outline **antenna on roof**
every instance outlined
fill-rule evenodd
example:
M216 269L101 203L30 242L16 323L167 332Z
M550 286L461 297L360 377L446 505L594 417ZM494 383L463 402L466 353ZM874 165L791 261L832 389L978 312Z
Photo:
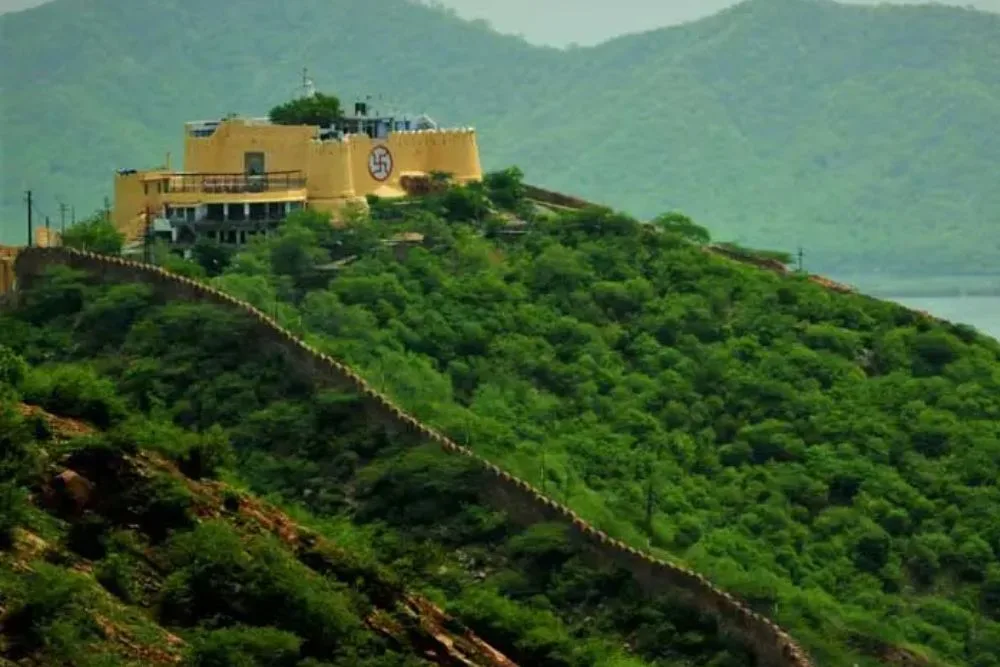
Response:
M303 97L313 97L317 94L313 80L308 75L308 70L304 67L302 71L302 87Z

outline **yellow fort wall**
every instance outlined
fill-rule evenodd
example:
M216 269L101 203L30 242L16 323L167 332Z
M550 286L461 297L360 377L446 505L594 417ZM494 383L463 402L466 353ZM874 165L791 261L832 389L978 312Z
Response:
M349 142L324 141L310 141L305 167L309 205L318 210L336 213L345 203L356 202L364 206L364 199L357 196L352 165L352 148Z
M297 200L305 199L311 207L336 214L346 204L355 203L365 207L365 195L402 196L401 177L408 174L450 173L458 183L482 179L482 172L475 132L471 129L402 131L390 133L385 139L373 139L365 135L350 135L341 140L318 141L315 127L274 125L239 119L230 119L219 124L211 136L204 137L184 136L184 172L210 174L236 174L245 172L245 153L259 152L265 155L264 169L268 172L301 172L306 182L302 190L230 194L163 192L154 179L167 176L169 172L158 170L116 175L113 221L131 240L140 233L146 207L157 211L165 203L188 205L212 201ZM378 180L369 172L369 157L374 146L384 146L392 156L392 171L385 180Z
M245 152L262 152L266 155L265 171L306 171L310 144L316 128L308 126L293 126L254 124L237 119L221 123L210 137L185 136L184 161L184 171L207 173L244 173L244 156Z
M114 226L130 240L135 238L141 233L144 220L145 210L147 206L152 210L158 209L161 204L162 193L157 191L157 184L145 180L158 172L140 172L142 173L116 174L114 188L114 197L115 205L111 216Z
M438 445L446 452L471 459L484 475L482 494L485 501L506 512L518 522L553 521L562 523L593 555L628 570L646 593L670 593L680 603L717 618L722 628L740 641L755 654L759 665L778 667L813 667L812 661L790 635L771 620L752 610L742 601L716 587L703 576L684 567L653 557L609 536L585 521L569 508L548 498L529 484L509 474L406 413L389 398L372 387L354 370L340 362L311 348L256 308L204 283L172 274L156 266L64 248L31 248L19 252L15 265L18 285L27 285L44 274L47 265L59 264L88 272L107 282L143 282L169 298L213 303L243 312L258 323L259 344L276 345L298 370L320 383L337 386L360 395L367 411L375 422L392 432L410 433Z
M464 129L440 132L436 136L432 135L432 139L427 149L427 171L435 170L452 173L457 181L464 182L482 179L482 174L478 148L475 132L471 129Z
M15 282L15 276L14 263L17 255L20 250L20 247L0 246L0 297L2 297L13 289Z
M244 169L244 154L248 152L265 153L265 171L301 171L306 175L309 201L329 203L334 199L348 200L363 197L385 187L400 189L400 176L407 172L429 173L435 171L452 173L457 181L464 182L481 179L482 174L475 133L472 129L407 131L390 133L386 139L373 139L365 135L349 135L342 141L316 141L314 127L256 124L238 120L221 123L211 137L185 137L185 171L207 173L242 173ZM370 152L375 145L385 146L392 156L393 168L389 177L382 182L374 178L368 168Z
M353 166L352 170L356 193L360 196L377 193L381 189L386 187L403 193L400 178L405 174L415 172L429 174L436 171L450 173L457 182L467 182L482 179L482 174L475 133L470 129L453 130L427 130L392 133L384 140L373 139L364 135L348 137L347 141L351 148ZM393 158L393 169L388 179L378 182L369 172L369 156L375 145L386 146Z

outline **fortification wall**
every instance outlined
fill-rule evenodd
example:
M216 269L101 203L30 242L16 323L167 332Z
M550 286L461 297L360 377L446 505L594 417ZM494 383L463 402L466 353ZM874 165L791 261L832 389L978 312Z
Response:
M352 149L350 143L330 141L326 142L313 141L309 144L308 161L306 165L307 183L310 205L322 210L328 210L343 201L350 200L356 196L352 170Z
M748 608L745 604L714 586L704 577L690 570L644 554L588 524L570 509L546 497L528 483L514 477L412 417L371 386L348 366L309 347L256 308L203 283L167 272L158 267L64 248L30 248L20 253L15 263L18 285L27 285L50 265L63 265L88 272L107 282L144 282L170 298L213 303L242 312L257 322L259 335L264 343L281 349L298 369L320 382L332 384L358 394L373 417L391 431L411 433L424 440L436 443L447 452L470 458L483 470L486 478L484 497L518 521L527 522L542 520L557 521L569 526L575 536L596 554L627 569L647 592L667 592L692 605L700 611L715 616L723 629L744 643L758 658L759 664L777 667L812 667L810 659L787 633L770 620Z
M346 140L352 151L352 175L355 191L359 195L371 194L386 186L402 191L400 177L407 172L426 172L438 171L451 173L456 181L464 182L482 179L482 174L475 132L470 129L435 129L431 130L399 131L390 133L387 139L376 140L364 135L351 135ZM390 152L392 163L392 173L383 182L373 178L369 170L369 157L374 146L382 146Z
M266 154L265 170L269 172L303 170L308 161L310 143L315 133L315 128L310 126L272 125L255 124L244 119L236 119L219 125L213 134L207 137L194 137L185 135L184 148L184 170L188 172L221 173L243 173L245 169L244 154L248 152L260 152Z
M540 202L573 209L582 209L597 205L586 201L579 198L549 190L535 186L525 184L525 194L529 199L533 199Z
M704 247L705 252L721 256L734 261L750 265L782 275L788 275L790 272L786 266L777 260L755 257L738 253L721 246L713 244ZM526 184L525 189L526 196L539 202L561 207L578 210L599 205L565 194ZM809 274L807 278L810 282L839 293L854 293L858 291L852 287L815 274Z

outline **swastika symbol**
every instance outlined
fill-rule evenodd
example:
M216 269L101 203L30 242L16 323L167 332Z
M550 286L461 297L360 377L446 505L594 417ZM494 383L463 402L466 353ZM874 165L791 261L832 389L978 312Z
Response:
M391 152L384 146L380 145L374 147L369 154L368 167L370 175L377 181L385 181L391 175L393 168L393 158Z

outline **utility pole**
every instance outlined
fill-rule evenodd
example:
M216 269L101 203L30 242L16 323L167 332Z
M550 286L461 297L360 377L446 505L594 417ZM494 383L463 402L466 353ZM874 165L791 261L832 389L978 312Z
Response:
M71 226L75 225L76 221L75 212L75 206L71 206Z
M28 235L27 244L29 247L33 245L32 237L33 233L33 225L32 216L33 206L32 193L31 189L26 191L27 215L27 229Z
M803 247L799 246L797 255L798 259L798 271L801 272L803 271L803 257L804 253L802 248Z
M145 224L143 244L143 253L145 263L150 263L150 230L151 226L150 213L150 206L145 206Z
M51 229L49 216L45 215L45 225L46 231L45 246L50 248L51 244Z
M67 206L64 202L60 202L59 206L60 212L60 224L61 234L65 232L65 226L66 218Z

